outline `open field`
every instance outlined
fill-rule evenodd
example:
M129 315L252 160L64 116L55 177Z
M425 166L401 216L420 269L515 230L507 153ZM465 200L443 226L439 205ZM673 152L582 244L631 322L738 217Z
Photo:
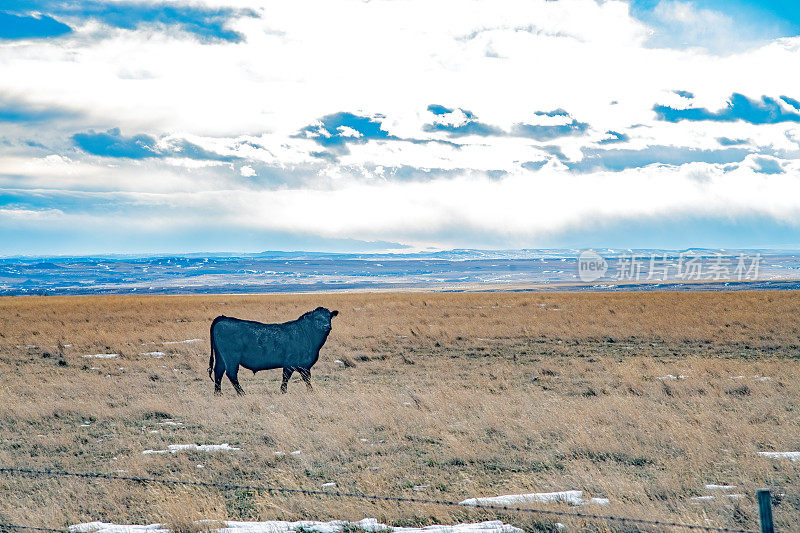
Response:
M774 511L779 531L800 531L800 462L759 456L758 451L800 451L800 292L597 293L347 294L244 296L119 296L2 298L0 306L0 464L198 480L315 489L333 481L343 491L457 500L483 496L578 489L588 497L609 498L609 506L550 503L540 507L752 529L756 528L755 490L768 486L777 495ZM377 519L394 526L494 519L499 515L487 511L199 489L169 488L118 482L0 477L0 522L57 527L96 520L130 523L168 522L178 527L197 519ZM247 395L239 398L225 379L222 397L214 397L208 375L208 326L218 314L271 322L290 320L319 305L341 311L312 376L316 391L309 394L296 374L286 395L279 395L280 370L239 376ZM141 454L185 443L232 445L236 451ZM507 513L499 518L529 530L546 529L550 521ZM558 519L571 527L605 531L606 525ZM706 484L735 485L736 489L712 490ZM96 354L120 354L111 358L84 358Z

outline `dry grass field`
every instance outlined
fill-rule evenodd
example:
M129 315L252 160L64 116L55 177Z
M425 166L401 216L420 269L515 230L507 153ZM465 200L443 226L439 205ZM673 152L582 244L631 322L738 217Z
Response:
M530 293L344 294L241 296L153 296L0 298L0 464L310 489L335 481L336 490L452 500L483 496L578 489L588 497L608 497L610 505L538 504L547 509L618 515L756 530L755 490L768 486L776 496L774 511L779 531L800 531L800 462L759 456L758 451L800 451L800 292L534 294ZM501 519L530 531L552 530L552 519L469 509L290 496L245 491L175 488L110 481L0 477L0 522L56 527L97 520L125 523L167 522L179 530L191 530L194 519L358 519L371 516L395 526ZM341 311L312 375L316 390L309 394L296 374L286 395L279 394L280 370L239 375L247 396L237 397L225 379L222 397L214 397L208 375L208 325L219 314L270 322L287 321L319 305ZM571 531L649 531L654 529L558 518ZM239 451L142 454L185 443L232 445ZM705 484L736 485L734 490L709 490ZM117 358L84 358L85 354L119 353Z

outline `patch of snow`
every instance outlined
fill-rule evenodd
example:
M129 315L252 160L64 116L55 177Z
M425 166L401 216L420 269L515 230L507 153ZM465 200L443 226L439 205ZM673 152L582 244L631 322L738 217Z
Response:
M717 497L710 495L705 496L697 496L689 498L693 502L697 502L712 501ZM733 499L740 499L745 497L741 494L726 494L721 496L722 498Z
M336 487L336 483L334 482L327 482L329 483L324 483L320 486L323 488L331 488Z
M412 487L412 490L417 491L422 491L428 488L430 486L428 485L417 485Z
M164 426L183 426L183 424L182 423L169 420L161 422L157 425Z
M730 485L710 484L706 484L704 489L711 490L725 490L734 489L737 487L734 485Z
M676 376L671 374L667 374L667 375L655 378L661 380L672 380L685 379L686 377L687 376L681 374L681 375Z
M167 341L161 343L164 345L176 344L189 343L200 342L203 340L201 339L186 339L188 340L174 341Z
M281 456L285 455L285 452L281 451L275 451L274 454L276 456Z
M153 352L150 352L140 353L140 355L153 356L160 356L167 355L163 352L157 351Z
M594 504L603 506L608 505L610 504L610 500L607 498L594 497L589 500L588 504Z
M169 445L168 449L171 453L175 453L179 451L202 451L206 452L223 451L237 451L242 448L233 447L226 443L217 445L208 445L186 444L179 444Z
M337 359L333 361L335 362L333 363L343 364L345 363L341 360Z
M101 358L106 359L111 358L115 358L119 356L120 355L115 353L113 354L90 354L84 355L81 357L86 358Z
M794 462L800 461L800 451L793 451L791 452L758 452L759 455L767 457L776 458L787 458Z
M390 528L373 518L366 518L360 521L352 523L336 520L328 522L305 521L289 522L284 521L250 522L226 521L220 523L226 527L216 530L220 533L292 533L300 530L321 533L340 533L346 525L351 524L371 533L392 531L396 533L522 533L521 529L505 524L501 521L490 521L478 523L465 523L454 525L433 525L422 528L410 527L400 527ZM168 533L167 525L163 524L137 525L120 525L103 522L90 522L71 526L68 530L72 533ZM197 525L202 525L204 521L197 521Z
M226 443L216 445L179 444L169 445L166 450L146 450L141 453L144 454L157 454L176 453L180 451L198 451L205 452L228 451L237 451L242 448L233 447Z
M473 498L464 500L458 503L461 505L477 507L478 506L501 506L535 502L564 502L573 505L583 505L582 491L576 490L570 490L555 492L508 495L489 497Z
M300 455L302 453L301 450L296 450L291 452L290 451L291 455Z

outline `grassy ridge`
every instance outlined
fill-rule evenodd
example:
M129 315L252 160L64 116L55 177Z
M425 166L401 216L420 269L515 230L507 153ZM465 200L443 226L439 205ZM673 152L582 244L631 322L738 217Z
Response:
M612 500L609 507L584 507L584 511L754 528L756 489L766 485L784 493L774 511L780 526L789 531L800 509L800 463L760 457L758 450L800 451L800 364L800 293L710 293L478 294L357 294L238 296L152 296L0 298L0 463L238 483L272 484L312 490L333 481L340 490L458 500L478 496L573 489ZM139 523L164 521L179 525L198 519L359 519L370 515L397 526L495 518L480 511L253 494L245 491L209 491L68 480L0 479L0 493L15 495L0 499L0 521L56 526L93 520ZM223 398L215 398L207 376L209 323L220 314L270 322L289 320L318 305L341 310L313 375L316 392L310 395L295 377L286 396L278 394L280 371L239 376L248 395L238 399L225 381ZM227 442L242 449L236 452L141 455L141 451L181 443L217 444ZM735 484L744 499L731 499L704 488L704 484ZM504 519L532 530L547 524L509 514ZM83 354L118 353L114 359L86 359ZM690 500L701 495L717 495L711 502ZM201 342L162 344L193 338Z

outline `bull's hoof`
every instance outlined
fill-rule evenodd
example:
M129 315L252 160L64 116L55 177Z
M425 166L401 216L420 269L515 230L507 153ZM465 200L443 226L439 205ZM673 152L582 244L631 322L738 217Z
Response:
M213 396L222 396L222 391L218 389L215 389L213 394L215 395Z

